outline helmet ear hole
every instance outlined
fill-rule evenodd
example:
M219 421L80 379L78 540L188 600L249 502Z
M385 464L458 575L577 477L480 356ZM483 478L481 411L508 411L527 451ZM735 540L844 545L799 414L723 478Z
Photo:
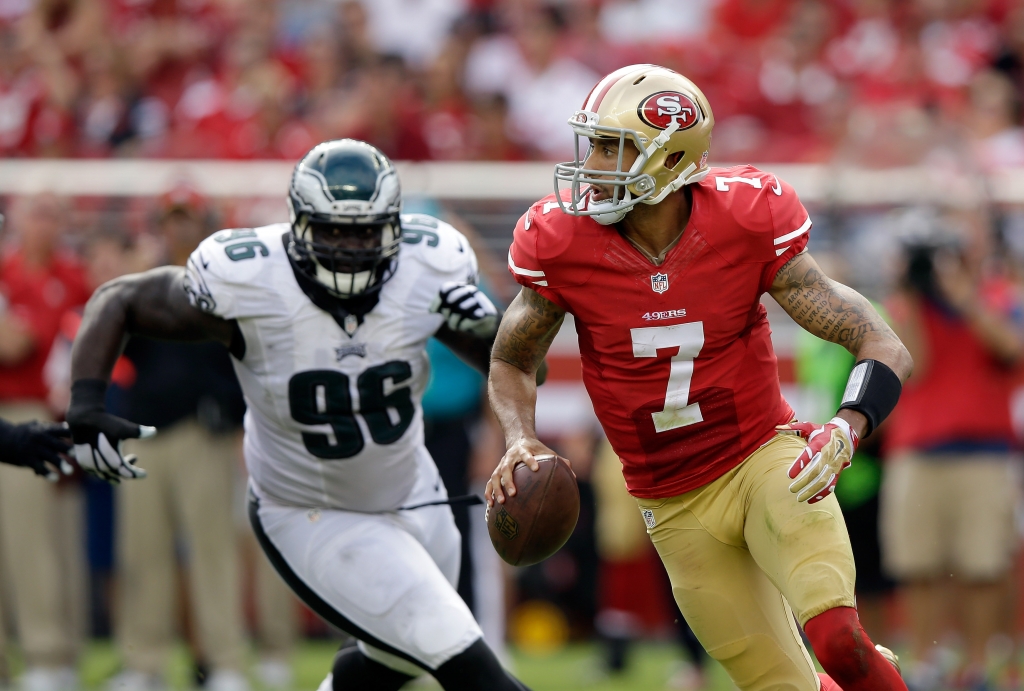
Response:
M665 162L665 167L671 170L675 170L681 163L685 155L685 151L679 151L668 155Z

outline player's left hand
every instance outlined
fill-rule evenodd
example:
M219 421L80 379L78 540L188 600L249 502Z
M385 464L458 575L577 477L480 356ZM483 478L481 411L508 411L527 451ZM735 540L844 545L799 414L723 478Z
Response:
M497 329L498 311L492 302L476 285L453 282L446 282L442 287L430 306L430 311L441 314L449 328L455 331L468 332L481 337L493 336Z
M822 425L806 422L797 422L777 427L778 433L798 435L809 442L789 469L788 475L793 481L789 488L801 502L816 503L834 492L841 471L850 466L859 441L857 434L846 420L836 417Z

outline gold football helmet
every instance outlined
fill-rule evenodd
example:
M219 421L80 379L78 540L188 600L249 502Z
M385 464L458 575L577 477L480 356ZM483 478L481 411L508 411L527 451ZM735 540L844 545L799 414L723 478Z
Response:
M698 87L688 79L670 69L648 64L639 64L621 68L603 78L589 94L583 106L567 121L575 134L575 157L573 161L557 164L554 172L556 196L564 213L593 217L605 225L618 222L638 203L655 204L683 186L701 180L708 172L707 161L714 119L709 103ZM615 171L584 168L588 156L581 157L581 139L617 139L619 143L618 165ZM615 185L614 195L609 199L593 200L590 195L590 185ZM628 139L641 153L628 170L623 169L623 152ZM670 168L665 165L669 156L681 152L683 156ZM563 183L568 183L572 193L571 200L562 200Z

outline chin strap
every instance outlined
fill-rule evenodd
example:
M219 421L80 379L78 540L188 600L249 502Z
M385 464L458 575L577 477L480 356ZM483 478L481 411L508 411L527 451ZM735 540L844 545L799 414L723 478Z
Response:
M686 184L690 176L697 167L695 163L691 162L677 177L664 188L660 194L643 201L646 204L656 204L663 200L667 195L676 191Z

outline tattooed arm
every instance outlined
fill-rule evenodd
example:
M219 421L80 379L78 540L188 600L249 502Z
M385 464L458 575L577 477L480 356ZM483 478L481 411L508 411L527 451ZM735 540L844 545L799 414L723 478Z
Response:
M507 452L494 470L485 490L485 496L490 506L496 501L503 504L505 498L503 490L513 497L516 491L512 479L512 469L521 461L535 471L539 468L535 456L555 453L537 440L535 426L536 390L536 374L552 341L564 320L565 312L559 307L534 291L524 287L509 307L500 324L491 355L488 390L491 406L504 432Z
M831 279L825 275L809 253L803 252L785 264L776 276L770 291L771 295L794 320L807 331L823 339L844 346L857 360L874 359L886 364L904 382L910 374L913 362L908 351L867 299L854 290ZM866 418L859 412L844 409L837 415L849 421L861 435L867 429Z

